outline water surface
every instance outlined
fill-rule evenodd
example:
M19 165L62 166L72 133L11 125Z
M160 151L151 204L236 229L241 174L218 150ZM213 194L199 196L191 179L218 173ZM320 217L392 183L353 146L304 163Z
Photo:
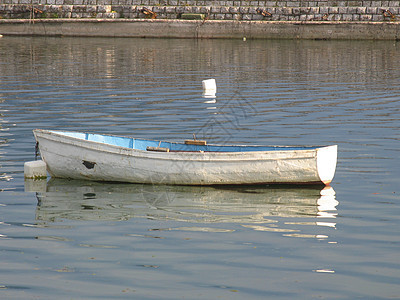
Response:
M377 299L400 298L399 227L399 149L400 51L398 43L364 41L269 41L141 39L18 38L6 37L0 40L0 232L0 295L2 299L52 299L56 293L62 299L263 299L267 298L280 299ZM35 158L34 128L75 130L179 141L196 136L212 142L236 144L320 145L339 144L338 170L331 188L277 187L270 186L229 188L153 186L128 184L110 184L52 179L48 182L23 182L23 163ZM201 80L214 77L217 82L216 98L202 97Z

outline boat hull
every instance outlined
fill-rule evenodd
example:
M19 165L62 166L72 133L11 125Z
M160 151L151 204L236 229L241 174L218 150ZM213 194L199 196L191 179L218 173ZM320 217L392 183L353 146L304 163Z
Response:
M168 152L146 151L86 140L64 135L57 132L37 129L34 134L39 146L42 159L46 162L48 172L52 177L107 181L156 184L183 185L214 185L247 184L329 184L333 178L336 165L337 145L318 148L291 150L286 149L269 151L230 152L206 152L202 151L192 152Z

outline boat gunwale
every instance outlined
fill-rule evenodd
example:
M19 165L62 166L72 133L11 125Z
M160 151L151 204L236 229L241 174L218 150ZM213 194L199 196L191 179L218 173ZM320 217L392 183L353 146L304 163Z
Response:
M205 154L212 154L212 158L225 155L230 156L250 156L254 158L255 155L276 153L311 152L316 152L322 148L335 147L338 146L333 144L331 145L303 146L297 145L253 145L231 144L227 145L217 144L209 144L206 146L227 147L260 147L277 148L269 150L233 151L205 151L201 150L193 151L189 151L171 150L167 152L149 151L111 144L97 141L88 140L63 134L63 132L87 134L92 134L102 136L106 136L120 138L153 142L163 142L181 145L186 145L182 142L173 142L162 140L154 140L137 138L125 136L121 136L109 134L102 134L86 132L50 130L40 129L34 129L33 131L36 138L36 132L43 133L52 136L56 136L75 141L78 141L82 144L78 147L95 150L91 147L87 147L85 144L101 145L115 149L123 149L130 152L135 152L135 154L143 154L142 158L161 158L172 159L171 154L174 158L179 154L185 154L187 157L192 156L197 156L200 154L203 159ZM71 143L62 142L66 145ZM292 149L294 148L300 148L298 149Z

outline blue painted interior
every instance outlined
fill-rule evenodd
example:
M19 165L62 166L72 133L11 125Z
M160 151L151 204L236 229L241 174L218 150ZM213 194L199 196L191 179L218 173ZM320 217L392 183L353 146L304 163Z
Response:
M275 146L256 146L214 145L207 145L203 146L197 145L187 145L182 143L164 142L157 141L114 136L97 134L73 132L67 132L55 131L53 132L71 137L118 146L145 151L147 147L161 147L168 148L172 151L194 151L217 152L237 152L260 151L287 150L316 149L316 146L305 147L301 146L297 147Z

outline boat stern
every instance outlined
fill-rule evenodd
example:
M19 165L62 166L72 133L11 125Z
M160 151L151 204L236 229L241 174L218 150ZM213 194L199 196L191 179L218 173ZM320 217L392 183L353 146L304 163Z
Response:
M329 185L333 179L335 173L337 161L337 152L338 146L336 145L331 145L333 146L329 146L321 148L317 150L317 169L320 180L326 185Z

